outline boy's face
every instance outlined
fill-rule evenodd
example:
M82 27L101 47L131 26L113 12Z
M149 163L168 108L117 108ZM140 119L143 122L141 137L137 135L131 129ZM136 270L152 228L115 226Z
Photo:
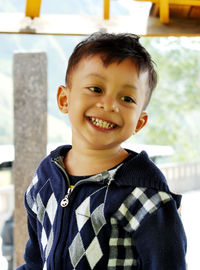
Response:
M92 57L83 58L73 72L71 79L71 87L59 87L57 97L59 109L64 113L68 113L72 128L72 143L75 143L81 147L85 147L98 150L119 147L121 143L127 139L133 134L138 131L146 124L147 118L147 114L142 111L145 101L148 88L148 73L144 72L139 74L135 65L129 58L119 63L115 62L105 67L99 55L97 55Z

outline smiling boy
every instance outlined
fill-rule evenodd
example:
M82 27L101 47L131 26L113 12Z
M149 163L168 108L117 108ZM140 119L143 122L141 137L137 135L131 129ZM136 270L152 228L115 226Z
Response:
M121 147L121 143L140 130L146 125L148 117L145 109L149 102L152 92L156 85L157 78L151 58L147 51L142 47L137 36L129 34L108 34L96 33L77 45L69 60L66 76L66 86L58 87L57 100L60 111L68 115L72 128L72 146L62 146L58 148L42 161L30 186L25 195L25 204L28 214L28 225L30 238L27 244L25 254L25 264L18 268L30 270L35 269L61 270L80 269L124 269L147 270L185 270L186 239L183 227L177 211L180 204L180 196L171 193L163 175L148 157L145 152L137 153Z
M65 160L65 165L69 173L76 175L88 175L98 173L103 170L107 170L120 163L129 154L119 145L133 134L141 129L147 123L147 114L142 110L147 98L148 87L148 72L138 73L136 66L130 58L128 58L119 63L115 61L107 66L103 63L101 54L98 55L84 57L79 63L71 77L69 86L65 87L61 86L58 91L58 103L60 110L64 113L68 113L70 121L72 125L72 143L73 147ZM79 167L75 166L79 161Z

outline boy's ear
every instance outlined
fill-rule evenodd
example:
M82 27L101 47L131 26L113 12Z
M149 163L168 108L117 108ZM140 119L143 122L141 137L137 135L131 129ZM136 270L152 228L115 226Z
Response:
M68 113L68 91L67 87L63 86L59 86L58 88L57 95L57 103L59 108L61 112L65 114Z
M135 132L137 133L139 131L146 125L148 118L148 114L146 112L142 112L138 121Z

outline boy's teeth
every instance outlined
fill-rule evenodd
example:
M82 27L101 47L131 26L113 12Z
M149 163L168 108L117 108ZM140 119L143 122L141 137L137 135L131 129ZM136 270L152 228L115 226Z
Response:
M115 127L115 125L107 122L108 121L104 121L104 120L91 117L91 118L88 119L95 125L99 127L105 128L107 129L111 129Z

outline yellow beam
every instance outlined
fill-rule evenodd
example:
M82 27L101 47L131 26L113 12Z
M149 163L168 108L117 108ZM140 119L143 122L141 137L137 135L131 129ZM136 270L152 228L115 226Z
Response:
M104 18L105 20L109 20L110 6L110 0L104 0Z
M26 7L25 16L33 18L35 17L39 17L40 15L41 0L26 0Z
M160 0L160 20L161 22L166 24L169 23L169 5L168 0Z

